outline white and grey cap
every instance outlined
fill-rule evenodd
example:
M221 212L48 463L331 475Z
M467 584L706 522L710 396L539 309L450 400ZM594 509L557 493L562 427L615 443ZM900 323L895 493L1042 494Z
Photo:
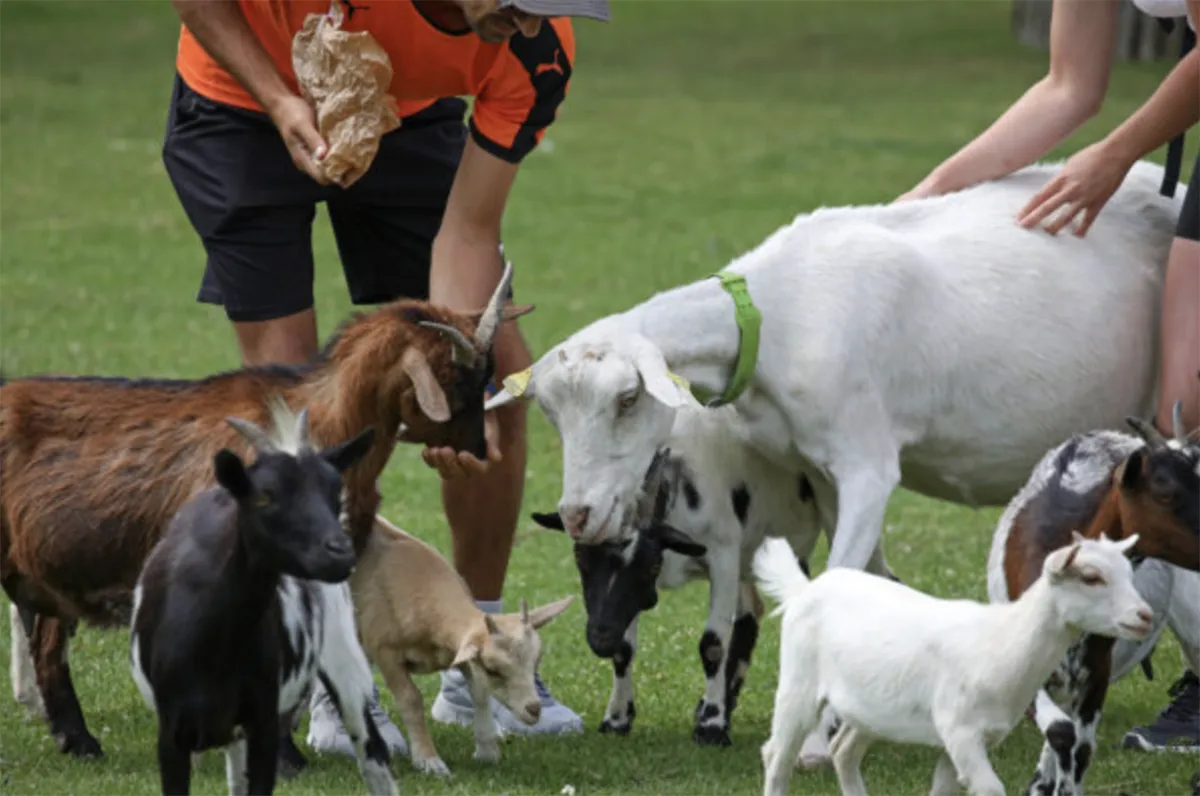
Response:
M586 17L606 22L610 21L609 5L608 0L499 0L498 7L503 8L511 7L530 14L548 17L573 17L577 16Z

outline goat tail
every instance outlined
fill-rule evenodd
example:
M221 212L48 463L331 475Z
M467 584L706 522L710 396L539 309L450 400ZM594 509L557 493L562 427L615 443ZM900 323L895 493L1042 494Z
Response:
M778 603L778 607L770 615L775 616L783 612L790 601L799 595L809 584L809 579L804 573L791 546L785 539L777 537L766 537L754 555L752 565L753 573L762 591Z

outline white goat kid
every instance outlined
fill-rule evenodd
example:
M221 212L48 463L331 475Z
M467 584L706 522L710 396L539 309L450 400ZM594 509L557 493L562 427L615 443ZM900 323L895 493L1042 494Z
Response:
M1124 427L1126 416L1150 417L1156 401L1156 345L1163 271L1182 201L1158 194L1162 167L1143 161L1133 167L1086 238L1021 228L1013 221L1021 206L1057 172L1057 165L1037 165L954 194L891 205L823 209L800 215L725 268L742 276L762 319L760 351L750 383L734 404L757 451L790 471L814 468L826 477L813 479L817 500L837 513L828 566L863 569L877 549L888 499L898 485L923 495L976 506L1002 506L1017 492L1051 441L1092 429ZM707 278L660 293L622 313L596 320L544 354L524 377L511 377L487 406L491 409L522 397L535 399L562 439L563 471L559 511L572 538L590 544L624 536L650 459L669 439L674 415L687 394L672 372L710 393L721 394L735 368L741 345L731 297L716 279ZM824 739L814 735L814 760L823 759Z
M988 749L1009 735L1052 670L1083 632L1139 640L1151 631L1152 613L1133 585L1133 569L1125 553L1136 543L1136 535L1119 542L1085 539L1076 533L1072 543L1047 556L1041 577L1016 601L1006 604L940 599L892 581L845 568L832 569L810 582L802 573L787 543L768 538L754 559L754 571L764 592L781 604L775 613L782 613L779 681L770 736L761 749L766 775L764 796L784 796L802 736L816 726L822 708L830 705L843 722L832 744L834 766L844 795L862 796L866 792L860 769L865 752L876 740L942 747L933 780L933 795L956 793L961 783L972 796L1002 796L1006 790L988 760Z

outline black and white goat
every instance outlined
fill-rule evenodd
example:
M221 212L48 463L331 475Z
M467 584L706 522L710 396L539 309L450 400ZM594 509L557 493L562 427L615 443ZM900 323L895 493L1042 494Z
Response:
M750 569L751 558L766 535L786 537L801 562L808 559L823 528L834 528L833 504L819 505L817 495L825 480L775 466L745 441L742 422L731 407L704 408L691 401L677 411L668 448L659 451L644 480L633 535L598 544L576 542L574 552L584 595L589 646L598 657L613 659L614 687L599 731L628 734L636 712L630 667L636 648L638 615L656 606L659 589L676 589L697 578L710 580L710 609L698 649L707 687L696 708L693 739L702 745L730 745L729 724L757 639L762 607ZM535 513L532 518L545 528L564 530L564 523L558 513ZM870 561L870 571L892 577L879 550Z
M347 580L357 562L352 543L339 520L342 473L365 455L373 442L374 428L318 453L309 441L306 408L295 418L281 398L270 403L277 439L242 418L226 418L254 448L258 457L248 468L233 450L223 449L213 459L217 485L200 492L181 508L147 559L135 589L131 644L131 673L144 699L157 712L159 766L163 793L189 793L192 753L220 746L225 750L229 793L269 794L274 790L281 722L290 721L318 679L335 698L355 746L361 774L372 794L395 794L397 789L389 770L390 753L366 707L373 687L372 672L359 644Z

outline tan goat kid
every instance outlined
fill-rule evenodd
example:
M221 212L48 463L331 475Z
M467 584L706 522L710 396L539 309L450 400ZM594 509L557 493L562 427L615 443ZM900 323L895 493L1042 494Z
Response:
M410 676L460 668L469 685L474 705L475 760L495 762L500 758L496 727L488 702L492 694L521 720L531 725L538 721L541 705L533 679L543 648L537 631L569 607L575 597L571 595L530 611L524 599L519 613L490 615L480 611L460 575L432 546L402 531L377 514L375 524L350 581L359 631L368 656L382 671L408 732L413 766L420 771L444 776L451 773L438 754L425 721L423 697Z

